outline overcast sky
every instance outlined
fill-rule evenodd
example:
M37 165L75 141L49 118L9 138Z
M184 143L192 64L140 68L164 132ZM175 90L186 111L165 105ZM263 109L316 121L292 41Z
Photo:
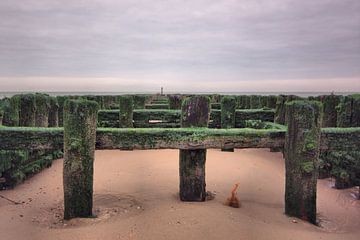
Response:
M158 90L161 86L170 91L347 91L360 91L360 0L231 0L227 1L215 0L150 0L146 1L123 0L0 0L0 91L28 90L57 91L118 91L125 92Z

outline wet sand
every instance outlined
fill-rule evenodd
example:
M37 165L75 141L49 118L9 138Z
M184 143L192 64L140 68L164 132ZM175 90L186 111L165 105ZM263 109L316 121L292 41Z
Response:
M78 219L62 222L63 197L62 184L62 160L55 160L52 166L13 189L0 192L2 196L20 203L14 204L0 197L0 240L25 239L29 240L56 239L99 239L103 240L126 239L224 239L228 240L237 239L360 239L360 201L355 200L353 195L358 189L337 190L332 188L333 181L326 179L318 181L318 209L321 227L315 226L294 218L290 218L284 215L284 161L281 153L272 153L267 149L243 149L233 153L216 150L208 150L206 170L207 189L216 193L216 199L201 203L180 202L177 195L179 182L178 171L178 150L124 151L112 150L96 151L94 179L94 211L96 218ZM229 195L233 185L239 181L238 196L242 204L241 208L231 208L223 204Z

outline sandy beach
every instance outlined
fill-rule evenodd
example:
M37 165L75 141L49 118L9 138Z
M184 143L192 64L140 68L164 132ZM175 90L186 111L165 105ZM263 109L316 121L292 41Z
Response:
M242 149L233 153L216 150L208 150L206 169L207 190L216 193L215 200L199 203L181 202L178 198L179 179L178 166L179 150L120 151L114 150L96 151L94 179L94 218L63 221L62 159L54 161L52 167L31 178L14 189L1 191L0 206L0 224L1 240L82 239L86 240L97 239L105 240L122 239L238 239L360 239L360 201L355 200L354 194L358 189L337 190L332 187L333 183L331 179L318 180L318 209L320 226L315 226L297 219L284 216L284 161L281 153L272 153L267 149ZM241 208L231 208L223 204L235 183L239 183L238 196L242 204ZM6 199L14 200L16 204Z

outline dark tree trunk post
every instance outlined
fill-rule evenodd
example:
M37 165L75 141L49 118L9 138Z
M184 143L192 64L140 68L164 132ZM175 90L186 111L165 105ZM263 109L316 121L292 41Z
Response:
M0 108L0 125L2 125L4 112L3 109Z
M269 97L268 95L266 107L271 109L275 109L276 107L277 96L273 95L270 95Z
M35 95L36 110L35 113L35 126L38 127L48 127L49 117L50 102L49 98L50 97L45 94L37 93Z
M181 201L205 201L206 197L205 166L206 158L206 149L189 149L191 150L180 149L179 160L180 189L180 197ZM203 96L196 96L184 99L182 106L181 123L181 127L189 128L190 127L207 127L208 125L210 113L210 98Z
M58 125L59 127L63 127L63 124L64 106L65 101L70 97L66 96L57 96L56 98L59 106L58 111Z
M235 118L236 104L236 100L234 97L228 96L224 96L221 100L221 128L225 128L226 129L235 127ZM225 146L225 147L221 149L222 151L233 152L234 152L234 148Z
M172 109L176 110L181 109L182 100L182 96L179 94L175 94L171 95L168 95L169 101L169 108Z
M119 96L119 106L120 110L119 115L119 127L122 128L132 128L133 126L133 97L129 95L125 95L123 96Z
M64 219L69 219L77 217L88 217L92 216L93 192L93 167L95 147L96 131L98 105L95 101L81 100L69 100L65 102L64 109L64 164L63 175L64 197Z
M59 118L58 113L59 109L59 105L57 101L57 98L54 97L50 97L50 101L49 118L49 127L58 127L59 125Z
M322 127L336 127L337 123L337 112L336 108L340 102L340 96L339 96L332 94L330 95L328 95L320 96L321 102L322 100L324 110L323 113Z
M35 95L33 94L23 94L25 95L20 95L20 107L19 126L35 127L35 119L36 113L35 115L36 109Z
M285 124L285 108L286 96L282 95L279 95L277 98L275 106L275 115L274 122L280 124Z
M3 125L8 126L19 126L20 108L20 95L14 95L8 100L8 104L6 104L6 105L3 110L4 110L3 121Z
M319 160L320 131L322 116L322 103L313 101L291 101L286 104L286 121L288 124L288 130L285 139L285 154L286 176L285 201L285 214L296 217L310 222L316 225L316 187L318 175Z
M258 95L251 95L250 98L250 108L253 109L257 109L262 107L260 107L261 105L261 97Z

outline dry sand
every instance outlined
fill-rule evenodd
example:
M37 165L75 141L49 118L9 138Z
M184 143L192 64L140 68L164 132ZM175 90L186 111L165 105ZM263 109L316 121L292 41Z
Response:
M13 190L1 191L1 195L21 203L16 205L0 197L0 240L35 239L82 239L86 240L97 239L105 240L124 239L224 239L228 240L235 239L360 239L360 201L354 200L353 193L357 189L335 190L330 186L334 183L328 179L318 181L318 210L322 227L318 227L299 220L295 220L284 215L284 162L280 153L271 153L266 149L243 149L233 153L216 150L208 150L206 170L207 189L216 192L215 200L199 203L182 202L178 200L178 150L124 151L96 151L94 182L94 212L98 218L76 219L62 223L63 194L62 189L62 160L54 161L53 166L30 179ZM237 209L222 205L236 181L240 183L238 194L242 207Z

